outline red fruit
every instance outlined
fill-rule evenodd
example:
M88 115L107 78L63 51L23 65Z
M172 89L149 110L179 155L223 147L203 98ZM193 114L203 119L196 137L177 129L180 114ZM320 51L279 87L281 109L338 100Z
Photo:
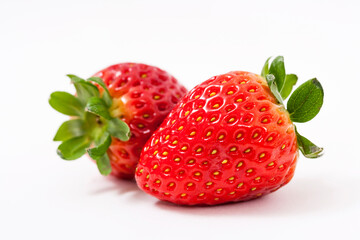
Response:
M107 152L102 151L106 156L101 160L98 155L90 154L97 162L101 173L107 175L111 170L111 174L120 178L132 178L142 149L146 142L168 114L186 92L185 88L179 84L175 78L166 72L156 67L143 64L131 63L123 63L111 66L95 74L94 77L100 77L97 81L102 79L106 86L112 102L102 107L106 109L105 116L90 107L90 111L87 105L90 98L88 97L81 108L87 109L76 117L83 120L83 125L95 125L94 129L87 129L83 131L85 135L89 135L91 139L82 145L82 153L85 153L85 149L92 145L87 142L101 142L94 145L100 145L104 143L101 139L106 134L111 136ZM110 119L121 119L120 124L124 124L123 141L116 137L106 129L109 125L106 121L115 121ZM62 148L59 154L66 159L74 158L73 154L64 154L67 150ZM100 98L105 102L104 90L98 83L96 85L100 91ZM76 76L70 75L75 86L79 95L79 86L76 85ZM89 78L87 84L93 83L95 78ZM90 117L83 117L89 114L94 115ZM130 139L127 138L130 130ZM50 104L54 102L51 97ZM98 131L102 132L99 134L95 133ZM89 87L85 83L85 88ZM110 118L105 118L110 114ZM97 108L96 103L93 107Z
M307 157L317 157L322 149L310 144L312 142L297 134L289 114L282 104L275 98L264 78L260 76L249 72L236 71L213 77L191 90L172 111L160 127L152 136L146 144L142 153L135 176L138 186L146 192L162 200L185 205L206 204L211 205L223 203L248 200L262 196L275 191L289 182L293 176L298 156L297 136L301 144L300 147ZM271 77L280 75L271 73L264 76L270 80L269 84L273 86ZM313 147L311 154L308 150L309 145ZM278 64L274 59L273 65ZM289 103L294 101L290 98Z

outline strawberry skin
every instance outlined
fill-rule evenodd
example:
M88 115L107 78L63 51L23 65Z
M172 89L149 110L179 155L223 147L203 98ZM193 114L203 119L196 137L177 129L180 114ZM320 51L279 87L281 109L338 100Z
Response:
M102 78L108 89L113 100L113 104L110 109L110 112L113 117L118 117L128 124L130 128L131 136L129 141L121 141L114 138L107 152L109 156L112 169L111 175L121 178L133 178L135 169L137 164L143 147L153 132L157 129L164 119L186 92L186 89L172 76L168 73L158 68L144 64L134 63L121 63L109 67L95 74L94 76Z
M294 126L286 109L278 103L262 76L247 72L237 71L213 77L191 90L172 111L162 124L145 145L135 175L138 186L146 192L160 199L178 204L191 205L213 205L228 202L244 201L259 197L275 191L289 182L293 176L298 156L297 139Z

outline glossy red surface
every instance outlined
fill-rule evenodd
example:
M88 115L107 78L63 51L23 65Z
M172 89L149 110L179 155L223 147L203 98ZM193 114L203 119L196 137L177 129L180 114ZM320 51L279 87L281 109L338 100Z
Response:
M108 87L110 94L113 98L113 105L110 110L113 117L119 117L129 125L131 132L131 139L125 143L114 138L108 152L111 162L112 170L111 174L117 177L124 178L133 178L135 170L142 148L153 132L157 129L164 119L186 92L185 88L179 84L175 78L166 72L156 67L143 64L133 63L124 63L111 66L95 74L94 76L101 77Z
M290 181L293 176L298 155L298 151L294 127L286 110L277 104L266 83L259 75L246 72L231 72L226 74L214 77L197 86L188 93L183 98L145 145L135 176L139 187L146 192L160 199L178 204L192 205L197 204L207 204L211 205L234 201L241 201L256 198L277 190Z

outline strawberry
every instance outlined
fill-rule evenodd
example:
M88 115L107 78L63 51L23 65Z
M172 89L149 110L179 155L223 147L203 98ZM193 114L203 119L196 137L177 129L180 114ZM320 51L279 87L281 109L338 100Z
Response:
M120 178L133 178L135 169L143 146L171 110L186 92L185 88L179 84L175 78L166 72L156 67L135 63L122 63L108 67L86 80L80 78L74 75L68 75L76 89L76 96L63 92L55 92L51 94L49 102L52 107L61 113L72 116L71 120L62 123L53 141L62 141L57 152L64 160L73 160L79 158L87 152L96 163L101 174L106 175L111 174Z
M288 101L286 110L283 102L290 94L298 78L293 74L285 74L283 57L279 56L273 60L269 68L269 58L265 64L261 76L253 73L241 71L235 71L213 77L192 89L171 112L160 127L145 144L135 175L138 186L147 193L160 199L178 204L189 205L212 205L229 202L243 201L253 199L275 191L289 182L293 177L298 157L298 148L308 158L320 157L323 149L318 147L297 132L293 122L306 122L312 119L319 111L323 102L323 90L320 83L315 79L308 80L294 92Z

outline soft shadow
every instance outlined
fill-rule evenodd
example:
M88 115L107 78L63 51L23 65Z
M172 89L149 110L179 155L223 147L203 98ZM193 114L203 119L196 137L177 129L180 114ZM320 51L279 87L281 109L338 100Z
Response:
M175 212L181 214L212 216L243 216L250 217L267 216L271 217L275 216L304 215L310 214L321 211L325 212L334 211L340 211L352 205L357 203L360 199L352 198L341 198L341 196L347 195L347 192L351 189L342 188L340 189L330 185L320 179L296 179L296 181L291 182L286 186L278 191L258 199L244 202L233 203L214 206L204 206L200 207L196 206L180 206L166 202L159 201L154 205L163 210Z
M137 186L137 185L134 179L120 179L111 176L106 178L106 182L101 185L97 190L91 192L92 195L96 195L103 194L109 192L116 192L119 194L123 194L136 191L139 192L140 190Z

